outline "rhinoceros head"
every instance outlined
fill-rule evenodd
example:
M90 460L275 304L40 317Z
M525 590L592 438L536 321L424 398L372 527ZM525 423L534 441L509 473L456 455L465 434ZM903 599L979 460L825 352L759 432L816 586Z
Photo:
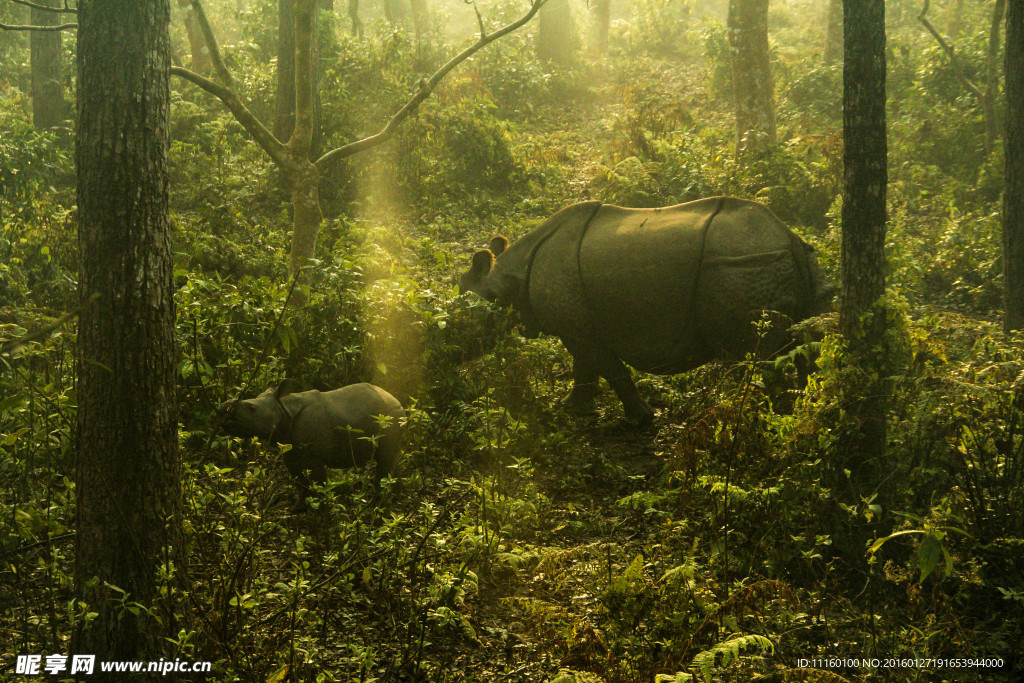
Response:
M227 434L240 437L257 437L265 439L273 437L286 420L290 418L281 400L286 396L294 392L298 383L294 380L286 379L276 388L268 389L254 398L236 401L228 401L216 407L217 414L223 418L222 429Z
M501 297L501 293L495 290L494 285L488 281L497 257L501 255L509 245L509 241L503 235L497 235L491 238L488 248L479 250L474 253L470 270L461 277L459 285L460 293L473 292L490 301L494 301Z

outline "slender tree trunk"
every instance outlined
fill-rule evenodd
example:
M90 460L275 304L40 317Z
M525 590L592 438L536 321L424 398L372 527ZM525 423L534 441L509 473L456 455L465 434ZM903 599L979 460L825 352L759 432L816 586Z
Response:
M295 99L295 37L294 0L278 0L278 42L276 72L276 113L274 127L274 135L278 140L287 141L291 135L294 125Z
M170 0L79 0L78 11L77 58L78 87L77 149L80 319L78 336L76 469L77 475L76 596L99 616L84 627L71 651L96 655L97 660L155 659L168 654L165 638L177 634L172 615L125 609L130 603L151 607L160 599L157 581L161 566L172 561L180 567L180 465L177 452L173 267L168 218L168 142L170 43L169 36ZM113 680L97 674L95 680Z
M949 12L949 20L947 28L947 34L952 41L956 39L961 35L963 23L962 19L963 15L964 0L953 0Z
M986 65L986 88L983 99L983 106L986 134L986 156L991 153L995 146L998 135L998 116L997 101L999 86L999 77L998 60L1000 45L1000 31L1004 18L1006 6L1006 0L996 0L993 10L990 26Z
M351 29L353 34L362 37L363 35L363 25L359 17L359 0L348 0L348 13L351 23Z
M609 37L611 9L611 0L594 0L592 7L593 18L592 19L592 36L591 40L593 52L599 55L603 54L607 51Z
M418 46L422 42L428 29L428 9L426 0L410 0L411 17L416 41Z
M397 27L406 25L409 9L404 0L384 0L384 7L386 19L392 27Z
M202 75L209 74L211 67L209 52L205 45L201 30L191 4L191 0L177 0L178 6L184 10L184 24L191 55L191 70Z
M295 60L295 127L287 146L290 159L284 173L291 193L293 209L293 226L290 269L293 275L301 273L299 285L308 285L310 281L309 272L303 270L310 259L314 258L318 233L322 218L319 196L320 171L310 161L310 150L314 140L316 120L314 104L316 80L314 76L315 36L314 0L295 0L294 10ZM300 294L298 303L305 303L305 297Z
M774 86L771 74L767 24L768 10L768 0L730 0L728 19L728 33L732 56L733 76L736 101L736 152L739 157L776 142L776 127L774 103Z
M842 25L843 13L843 0L828 0L826 33L824 55L824 61L826 65L832 65L842 56L843 46L843 29Z
M1003 244L1005 303L1004 326L1007 331L1024 329L1024 4L1018 0L1012 0L1008 5L1006 18L1005 83L1006 111L1005 132L1005 184L1003 204Z
M30 50L32 85L33 121L36 128L48 129L60 124L65 117L65 107L61 63L62 31L31 31L30 36ZM42 26L57 25L61 23L61 14L33 8L30 13L30 25ZM38 4L54 7L63 7L61 0L40 0Z
M576 59L578 47L578 40L568 0L549 0L540 10L539 15L537 41L537 53L539 58L546 62L563 66L571 64Z
M887 359L881 357L877 349L886 347L887 317L874 307L885 291L885 256L887 176L887 150L885 104L885 0L844 0L844 194L842 212L842 292L840 312L840 328L846 341L850 363L860 368L863 377L874 378L845 389L853 394L845 401L849 406L848 416L855 433L848 435L842 466L856 473L851 481L870 486L885 449L887 404L887 387L882 367Z
M279 38L278 43L276 112L274 134L280 141L287 141L292 134L295 124L296 98L296 80L299 76L296 60L296 18L295 7L297 0L279 0ZM312 107L313 135L309 152L312 159L319 155L321 142L321 110L319 92L319 45L316 28L316 13L315 8L311 12L312 27L309 40L312 51L308 64L312 81Z

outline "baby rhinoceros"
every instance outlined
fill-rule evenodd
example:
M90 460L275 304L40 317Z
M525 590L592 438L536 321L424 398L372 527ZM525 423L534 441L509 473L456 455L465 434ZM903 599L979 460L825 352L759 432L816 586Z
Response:
M398 400L385 390L368 383L355 384L326 392L312 391L296 392L297 382L286 378L276 389L268 389L253 399L225 402L217 407L217 413L223 417L222 429L231 436L255 437L293 446L283 456L285 464L304 497L310 483L323 483L327 468L344 468L364 465L374 458L378 479L392 473L400 456L404 410ZM304 508L302 499L296 509Z

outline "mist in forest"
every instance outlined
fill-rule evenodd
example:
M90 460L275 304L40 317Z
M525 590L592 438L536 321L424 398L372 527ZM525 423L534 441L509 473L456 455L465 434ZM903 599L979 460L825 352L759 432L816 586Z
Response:
M207 681L503 681L538 682L1023 680L1024 349L1024 4L1013 0L86 0L0 0L0 679L134 680L133 670Z

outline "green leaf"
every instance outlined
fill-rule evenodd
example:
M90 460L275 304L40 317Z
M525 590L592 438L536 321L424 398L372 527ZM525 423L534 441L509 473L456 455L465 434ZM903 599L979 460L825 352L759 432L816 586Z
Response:
M938 539L934 536L929 534L925 536L918 551L918 561L921 572L920 581L923 582L926 577L931 574L937 565L942 554L942 548Z

